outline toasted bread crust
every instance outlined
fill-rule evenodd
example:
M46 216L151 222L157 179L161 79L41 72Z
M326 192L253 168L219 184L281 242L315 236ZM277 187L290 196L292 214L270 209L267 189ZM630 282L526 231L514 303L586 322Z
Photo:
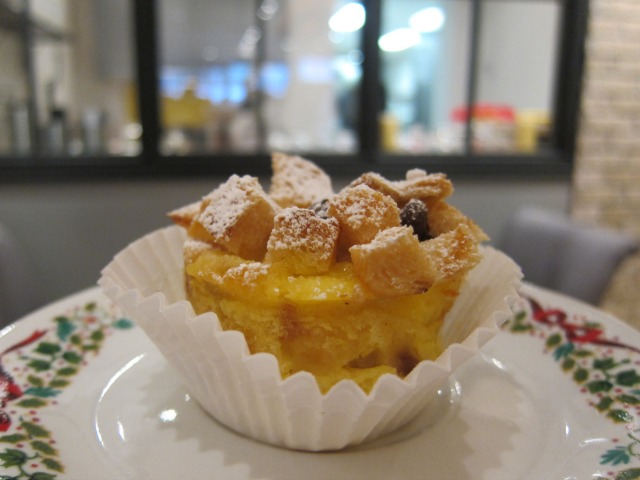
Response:
M196 218L200 212L201 201L197 201L184 206L171 211L167 214L172 221L184 228L188 228Z
M333 194L331 178L322 170L313 163L298 156L292 156L276 152L272 156L272 167L273 173L269 193L270 197L279 205L284 208L292 206L307 208L317 201L327 198Z
M293 274L309 275L326 273L336 261L339 231L339 225L337 220L333 218L324 219L317 216L313 211L296 207L286 209L275 217L274 226L268 241L265 262L270 263L278 263Z
M340 241L341 247L347 249L352 246L370 242L380 231L400 225L400 211L395 201L390 197L365 185L361 184L344 190L329 199L327 214L337 219L340 226Z
M233 175L227 181L204 198L201 204L200 212L194 221L191 230L196 233L196 238L207 235L210 241L225 248L231 252L241 257L254 260L262 260L266 251L266 244L273 228L273 219L280 209L266 194L255 177Z
M466 224L469 228L477 242L482 242L490 239L483 230L473 220L466 216L457 208L445 202L436 202L429 207L429 224L432 235L437 236L452 231L460 224Z
M377 295L388 296L397 296L418 294L426 291L436 280L438 273L426 250L420 247L420 243L410 227L398 226L381 231L369 244L352 246L350 251L355 273L366 286ZM406 261L400 259L411 259Z
M401 207L412 199L417 199L429 204L442 200L450 196L453 192L453 185L444 174L436 173L428 175L426 171L419 169L412 169L407 172L405 180L395 181L391 181L376 173L372 172L365 173L350 183L348 188L363 184L392 198Z
M168 215L177 224L187 229L192 245L185 248L185 257L193 258L204 243L225 250L243 259L277 265L293 275L321 275L329 271L336 261L351 261L356 275L367 289L381 296L411 295L427 290L435 281L470 270L479 262L478 244L488 238L478 225L444 200L454 191L451 182L442 174L429 174L419 169L409 170L403 180L391 181L374 172L363 174L338 193L332 193L330 179L319 167L307 160L282 154L273 154L274 173L269 194L265 193L256 177L234 175L200 201L172 211ZM401 209L407 206L424 208L421 215L400 215Z

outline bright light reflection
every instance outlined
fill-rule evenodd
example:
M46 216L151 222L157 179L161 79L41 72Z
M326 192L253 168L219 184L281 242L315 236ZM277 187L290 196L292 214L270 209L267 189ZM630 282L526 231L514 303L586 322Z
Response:
M10 324L2 329L1 331L0 329L0 338L1 338L8 334L15 328L15 324Z
M104 387L99 397L98 402L99 404L104 401L104 397L113 385L120 377L144 358L144 354L140 354L132 359L117 372L112 377ZM100 430L96 415L96 419L94 423L96 434L101 445L105 445L101 430ZM118 422L117 430L120 438L125 439L125 435L124 428L121 422Z
M595 444L605 443L610 441L610 439L606 438L589 438L591 439L587 439L580 441L579 445L584 448L589 447Z
M430 33L435 32L442 28L445 22L445 15L443 11L440 7L429 7L414 13L409 20L409 25L414 29L422 33Z
M452 386L451 389L453 394L454 393L458 398L462 393L462 386L459 381L455 381Z
M489 361L494 364L494 366L501 370L506 370L506 367L503 362L495 358L493 358Z
M262 36L262 32L259 28L254 26L249 26L245 31L242 37L238 46L238 53L241 58L250 58L255 50L257 44Z
M263 0L256 14L260 19L265 21L269 21L277 11L279 7L278 1L274 0Z
M380 49L386 52L399 52L410 48L420 43L420 35L416 30L409 28L398 28L380 37L378 43Z
M364 7L359 3L353 2L346 4L342 7L331 16L328 23L331 30L335 32L347 33L356 31L363 27L366 17L366 13Z
M344 79L349 82L356 81L359 77L360 72L356 65L352 62L344 59L339 58L335 60L334 65L339 75Z
M163 411L162 411L159 416L160 420L164 423L166 423L171 422L175 420L177 416L177 413L175 409L168 409Z

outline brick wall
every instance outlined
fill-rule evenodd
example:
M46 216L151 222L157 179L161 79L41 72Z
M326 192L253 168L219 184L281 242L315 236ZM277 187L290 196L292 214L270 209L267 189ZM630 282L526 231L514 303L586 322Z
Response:
M571 213L574 218L592 224L606 226L625 231L640 239L640 0L591 0L580 126L573 183ZM616 315L640 328L640 255L627 260L621 267L610 285L602 306Z

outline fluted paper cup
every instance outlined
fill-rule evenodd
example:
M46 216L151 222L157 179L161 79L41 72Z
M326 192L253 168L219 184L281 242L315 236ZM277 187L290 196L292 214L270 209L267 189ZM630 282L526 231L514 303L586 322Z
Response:
M136 241L119 253L103 271L99 283L106 295L143 329L171 365L177 370L190 393L211 416L235 431L260 441L289 448L312 451L333 450L362 443L392 432L416 417L435 396L449 375L476 352L499 331L499 326L510 316L509 297L515 297L521 276L520 269L507 256L489 247L482 247L483 260L469 275L453 308L446 317L440 335L446 350L434 361L421 361L405 379L389 373L381 376L368 395L352 380L343 380L323 395L313 376L307 372L299 372L285 379L281 377L277 359L269 353L250 353L243 334L237 331L224 331L215 313L195 314L185 295L182 251L185 234L181 227L171 226L154 232Z

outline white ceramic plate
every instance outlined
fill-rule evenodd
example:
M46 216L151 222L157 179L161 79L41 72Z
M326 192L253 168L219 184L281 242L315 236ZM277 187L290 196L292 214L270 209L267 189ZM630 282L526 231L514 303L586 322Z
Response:
M119 313L97 289L87 290L41 310L0 331L0 477L46 479L267 479L478 479L640 479L640 334L612 317L574 300L526 285L522 295L531 298L514 306L514 317L484 351L457 371L450 384L424 413L404 429L370 444L334 453L301 453L261 444L225 429L200 409L146 336Z

